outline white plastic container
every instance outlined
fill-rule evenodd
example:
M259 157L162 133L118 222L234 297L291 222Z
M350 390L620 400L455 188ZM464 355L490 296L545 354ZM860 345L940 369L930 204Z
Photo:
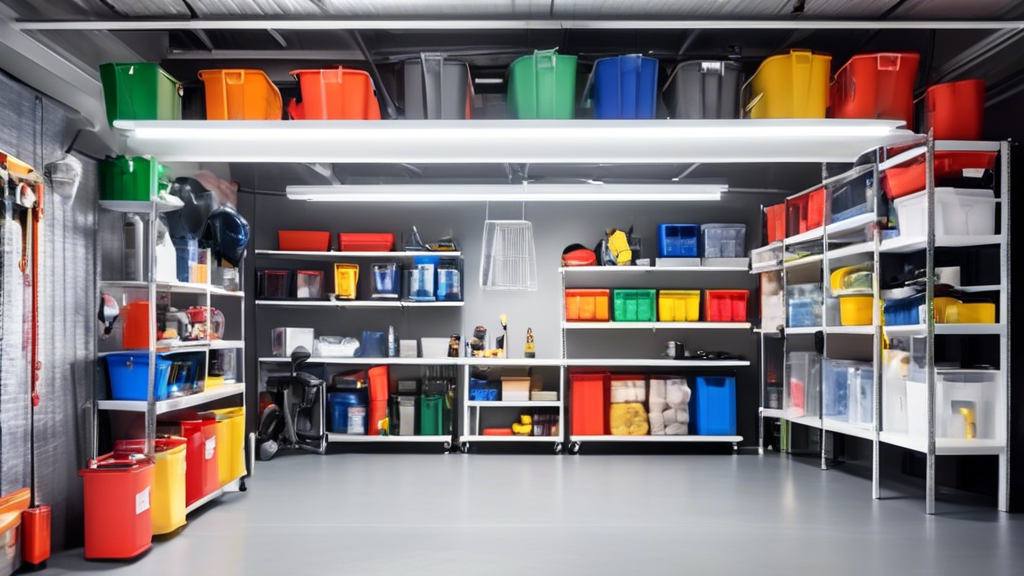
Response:
M908 419L907 376L910 360L910 353L905 351L889 349L883 351L882 394L882 430L887 432L903 434L908 433Z
M421 338L420 349L423 358L444 358L448 357L449 338L425 338Z
M821 356L815 352L790 352L787 356L787 370L789 377L784 383L784 393L783 404L785 415L790 418L795 418L808 416L815 417L819 415L819 395L821 383Z
M935 193L936 202L935 211L935 234L940 236L989 235L995 234L995 210L996 202L993 190L979 190L944 188L936 188ZM926 191L895 199L895 204L901 236L923 236L927 234Z
M944 370L936 372L936 438L949 439L996 439L996 409L998 372L993 370ZM924 383L911 380L906 382L908 409L908 425L910 436L927 437L927 387Z
M299 347L304 347L311 355L314 348L314 330L310 328L280 327L272 329L272 345L273 355L277 357L289 357L294 350Z

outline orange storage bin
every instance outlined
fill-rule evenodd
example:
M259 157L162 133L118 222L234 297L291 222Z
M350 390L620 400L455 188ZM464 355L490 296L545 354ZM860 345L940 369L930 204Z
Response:
M855 55L840 69L831 85L830 100L831 115L835 118L904 120L908 129L913 129L913 92L920 55L912 52L897 53L876 53Z
M391 252L394 246L394 234L390 233L338 233L339 245L339 251L344 252Z
M387 400L381 400L377 401L370 401L368 409L367 434L371 436L377 436L381 433L383 421L387 418Z
M286 251L298 251L327 252L330 246L330 232L320 231L280 230L278 234L279 238L279 250Z
M948 184L950 180L965 177L965 170L994 170L998 152L937 151L935 155L934 166L934 175L936 186ZM882 184L889 199L895 199L922 191L926 188L926 158L922 155L909 164L890 168L882 174Z
M152 460L125 453L111 453L90 461L89 467L78 472L83 481L85 553L86 559L127 559L137 556L151 547L152 539L151 508L150 503L155 480L155 469Z
M372 79L366 71L337 67L322 69L295 70L289 73L298 79L303 100L299 102L293 99L288 106L289 115L295 120L381 120L381 115Z
M597 373L574 372L570 374L571 404L571 435L606 435L610 433L608 426L608 414L610 402L610 373Z
M786 238L821 227L824 221L824 188L820 188L786 201Z
M929 129L934 130L934 139L939 140L979 140L982 136L984 103L985 99L985 82L981 80L965 80L935 85L928 88L924 98L924 118L922 132L927 133Z
M279 91L262 70L246 69L216 69L199 71L199 78L204 82L207 116L207 120L282 120L282 99Z
M609 297L610 291L606 289L565 289L566 321L598 321L605 322L609 321Z
M370 402L381 401L387 401L389 397L389 372L387 366L376 366L367 371L369 386L368 394Z
M149 345L149 301L134 301L121 308L122 326L122 347L127 350L142 349L148 349Z
M786 207L786 203L781 203L776 205L765 207L767 239L768 244L781 240L785 237Z
M744 290L706 290L704 302L705 306L704 316L706 321L715 322L747 322L747 302L750 291Z

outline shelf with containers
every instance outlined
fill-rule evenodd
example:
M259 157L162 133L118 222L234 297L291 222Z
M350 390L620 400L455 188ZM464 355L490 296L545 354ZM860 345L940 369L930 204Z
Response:
M506 359L460 358L463 367L459 439L459 450L467 454L475 445L498 443L550 443L555 454L562 453L565 439L564 362L560 359Z

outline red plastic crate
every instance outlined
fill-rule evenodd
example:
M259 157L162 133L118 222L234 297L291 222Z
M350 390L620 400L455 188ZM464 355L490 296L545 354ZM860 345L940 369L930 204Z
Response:
M811 192L786 200L786 238L821 227L824 221L824 188L819 188Z
M985 82L981 80L964 80L930 86L926 92L924 102L924 118L922 132L926 133L933 128L935 140L979 140L982 136L984 103L985 99Z
M138 459L127 453L111 453L90 461L89 466L78 473L83 480L85 559L123 559L132 558L151 548L152 534L151 509L149 504L155 482L155 467L152 461L146 458Z
M994 170L998 152L939 151L935 153L934 172L936 186L940 186L952 179L961 178L964 171L973 169ZM915 159L912 163L891 168L882 174L882 184L889 199L895 199L922 191L926 188L926 165L924 155Z
M180 422L181 436L186 439L186 506L190 505L201 498L219 489L219 472L216 441L216 430L217 422L214 418L206 420L193 420Z
M785 237L786 207L786 203L781 203L776 205L765 207L766 220L767 240L768 244L781 240Z
M339 233L339 250L343 252L388 252L392 251L394 244L394 235L390 233Z
M324 231L313 231L279 230L279 250L286 251L308 251L325 252L329 250L330 238L330 232Z
M610 434L608 423L608 415L610 400L610 374L605 372L571 372L570 376L571 404L571 435L605 435Z
M831 115L835 118L850 118L903 120L909 130L913 128L913 92L920 55L912 52L898 53L876 53L855 55L840 69L831 85L830 100Z
M750 291L744 290L706 290L704 301L704 320L712 322L747 322L747 302Z

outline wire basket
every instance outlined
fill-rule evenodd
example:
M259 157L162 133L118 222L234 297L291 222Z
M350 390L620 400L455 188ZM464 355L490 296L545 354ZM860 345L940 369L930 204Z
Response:
M480 279L481 288L485 290L537 290L536 254L532 226L530 222L523 220L511 220L507 221L487 220L484 225Z

